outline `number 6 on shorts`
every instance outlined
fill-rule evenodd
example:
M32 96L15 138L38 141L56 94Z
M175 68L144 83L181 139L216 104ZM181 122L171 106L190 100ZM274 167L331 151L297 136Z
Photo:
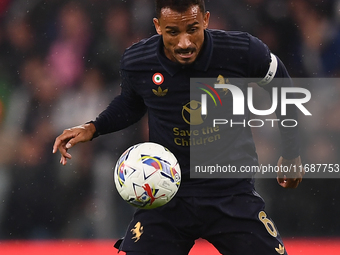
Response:
M273 223L269 218L268 220L266 213L264 211L260 211L258 215L259 220L263 223L269 234L273 236L273 237L277 237L277 232L275 227Z

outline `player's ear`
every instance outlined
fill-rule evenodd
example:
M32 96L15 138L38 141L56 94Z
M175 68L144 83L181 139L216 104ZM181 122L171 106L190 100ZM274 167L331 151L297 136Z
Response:
M153 22L157 33L160 35L162 34L162 31L160 25L159 19L155 18L153 18Z
M207 11L204 15L203 24L204 29L207 29L209 24L210 14L211 13Z

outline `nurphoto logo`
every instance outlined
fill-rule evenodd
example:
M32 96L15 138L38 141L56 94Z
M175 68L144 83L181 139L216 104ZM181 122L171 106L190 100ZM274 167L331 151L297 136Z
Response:
M277 109L279 105L279 98L280 100L280 113L283 117L287 115L287 105L294 105L306 116L310 116L312 115L308 109L304 105L311 100L311 94L309 90L301 87L283 87L279 88L275 87L272 88L271 103L272 101L270 109L260 110L255 108L254 104L253 87L248 87L246 97L241 88L235 85L229 84L215 84L213 89L210 85L210 89L216 94L216 89L222 89L231 93L232 97L232 112L233 116L246 115L245 107L248 107L249 112L258 116L268 116L274 113ZM267 119L263 120L259 119L254 119L244 120L236 122L232 119L220 118L213 118L213 126L220 125L230 124L230 126L240 125L254 127L262 127L265 122L270 122L272 127L274 127L274 123L280 121L283 127L293 127L297 126L298 122L296 119L285 119L281 120L277 119ZM212 97L211 93L201 94L201 115L205 116L208 112L207 94ZM297 95L300 97L293 97L290 95ZM206 92L207 90L199 88ZM215 106L217 102L214 100Z

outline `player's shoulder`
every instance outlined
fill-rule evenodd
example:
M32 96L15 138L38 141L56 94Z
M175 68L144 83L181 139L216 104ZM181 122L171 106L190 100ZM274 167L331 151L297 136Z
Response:
M158 65L157 56L157 46L160 39L160 35L154 35L154 36L144 39L134 44L125 50L121 60L121 68L124 70L141 70L144 68L150 68L150 66Z
M238 31L228 31L217 29L208 29L207 31L211 34L212 38L216 40L224 40L237 42L240 41L249 41L250 34L246 32Z
M238 70L237 73L242 73L248 77L263 77L268 70L268 67L271 60L269 48L258 38L246 32L238 31L210 30L208 31L211 36L213 44L213 49L212 65L228 69L232 65L234 70Z
M214 43L214 47L221 48L228 48L234 50L247 50L247 51L252 48L263 47L265 48L266 46L260 39L254 36L247 32L237 31L228 31L213 29L208 30L208 31L211 35L212 39Z

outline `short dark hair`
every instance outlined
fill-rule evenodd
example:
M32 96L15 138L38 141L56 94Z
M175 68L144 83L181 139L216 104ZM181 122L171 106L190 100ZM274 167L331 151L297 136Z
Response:
M161 16L161 11L163 8L167 8L167 7L177 12L181 13L187 11L190 6L197 5L199 6L201 12L204 13L205 13L205 5L204 0L155 0L155 8L156 14L158 18Z

